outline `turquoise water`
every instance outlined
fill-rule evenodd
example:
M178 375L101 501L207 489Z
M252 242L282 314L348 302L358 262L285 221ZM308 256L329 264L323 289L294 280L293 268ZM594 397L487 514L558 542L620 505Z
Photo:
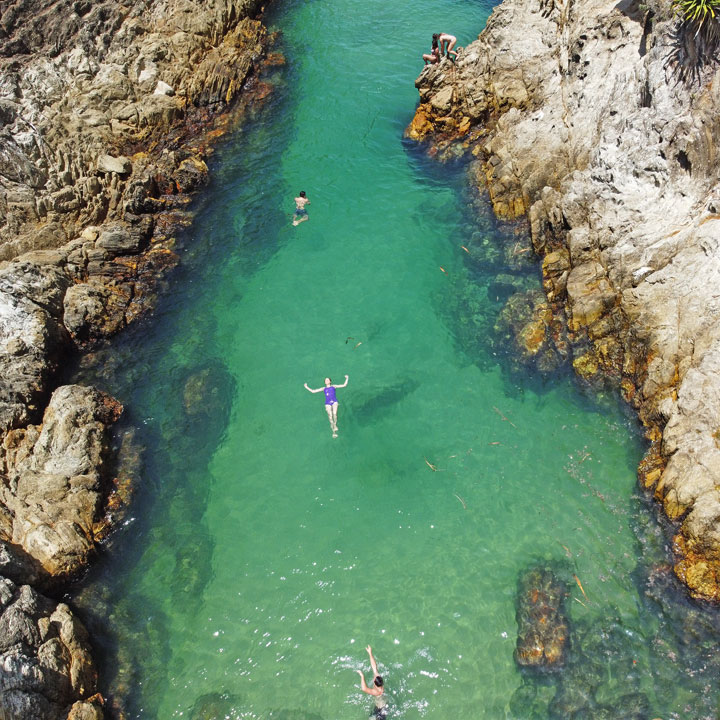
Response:
M643 448L634 422L612 397L582 395L570 376L510 372L510 352L491 330L502 301L495 293L497 274L511 270L522 287L539 288L536 267L506 267L495 249L518 241L517 229L495 223L482 197L468 189L463 166L436 165L401 140L418 98L413 85L432 31L453 31L461 45L475 38L491 9L486 3L455 0L294 2L270 15L289 64L271 77L275 99L227 142L215 163L213 183L189 236L179 245L183 261L152 321L128 333L78 375L106 385L127 407L125 422L145 447L143 482L128 520L78 596L102 654L105 692L125 703L129 718L365 718L371 703L358 689L357 668L369 673L365 645L372 645L386 680L394 718L568 717L574 691L593 695L584 717L629 717L627 708L641 696L654 717L701 717L714 707L717 671L710 658L716 617L684 603L665 567L664 535L635 491L635 469ZM520 674L514 662L517 574L535 562L551 563L567 584L573 644L565 679ZM319 389L326 375L341 383L346 373L350 383L339 392L339 438L332 438L321 395L306 392L303 383ZM303 188L311 199L308 222L292 227L293 196Z

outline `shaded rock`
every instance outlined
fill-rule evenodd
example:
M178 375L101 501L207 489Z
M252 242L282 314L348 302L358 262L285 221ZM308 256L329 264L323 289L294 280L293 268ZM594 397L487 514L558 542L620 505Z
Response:
M4 439L2 456L5 481L0 488L0 508L5 519L0 534L0 539L19 547L38 562L47 577L71 577L84 567L95 544L95 525L102 517L107 482L102 473L107 451L108 428L118 417L123 408L110 397L94 389L77 386L62 386L55 391L44 414L42 425L13 430Z
M57 720L68 717L78 720L101 720L103 716L96 690L96 672L91 656L87 633L82 625L65 604L58 604L40 595L27 585L19 586L0 576L0 665L2 671L0 679L0 709L4 716L17 720Z

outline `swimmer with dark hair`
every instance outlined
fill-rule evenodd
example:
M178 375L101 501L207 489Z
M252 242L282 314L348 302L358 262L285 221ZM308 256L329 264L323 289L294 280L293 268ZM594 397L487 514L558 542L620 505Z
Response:
M441 55L439 46L438 41L438 34L433 34L432 41L431 50L431 54L423 54L423 58L425 65L430 64L434 64L439 63L441 59Z
M314 389L310 388L306 382L304 386L309 392L314 393L324 392L325 396L325 407L333 433L332 437L336 439L338 430L337 423L338 402L335 392L336 388L344 388L348 385L349 376L345 374L345 382L340 385L333 385L331 380L328 376L324 379L325 387Z
M361 688L363 692L374 697L374 707L371 716L381 720L387 719L387 699L384 695L384 682L382 676L380 676L377 669L377 665L372 652L371 646L367 645L366 650L369 655L370 662L373 673L373 686L369 687L366 683L363 672L359 670L357 672L361 679Z
M294 199L296 205L296 209L293 218L293 226L296 226L300 223L309 219L309 217L305 206L311 202L306 196L305 191L300 191L299 196Z

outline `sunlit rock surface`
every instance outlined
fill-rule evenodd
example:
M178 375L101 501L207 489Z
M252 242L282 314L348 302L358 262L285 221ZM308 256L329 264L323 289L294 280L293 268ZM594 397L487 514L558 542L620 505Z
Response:
M479 39L465 47L455 65L446 60L424 69L417 81L421 101L407 136L430 142L430 150L442 157L450 142L459 140L476 157L471 174L477 183L487 186L496 214L507 219L527 215L534 250L543 257L544 287L556 315L566 320L572 366L587 381L610 377L637 410L653 446L640 472L641 483L653 492L670 518L679 522L676 571L698 597L720 599L720 322L720 201L717 139L720 135L720 74L715 57L693 66L697 40L689 33L681 34L668 4L588 0L572 3L505 0L494 12Z

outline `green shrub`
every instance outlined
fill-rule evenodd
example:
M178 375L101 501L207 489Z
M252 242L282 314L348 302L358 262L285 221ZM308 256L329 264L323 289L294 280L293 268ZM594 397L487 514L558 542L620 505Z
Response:
M674 9L683 19L696 27L699 31L706 22L712 24L717 23L720 15L720 0L673 0L672 4Z

